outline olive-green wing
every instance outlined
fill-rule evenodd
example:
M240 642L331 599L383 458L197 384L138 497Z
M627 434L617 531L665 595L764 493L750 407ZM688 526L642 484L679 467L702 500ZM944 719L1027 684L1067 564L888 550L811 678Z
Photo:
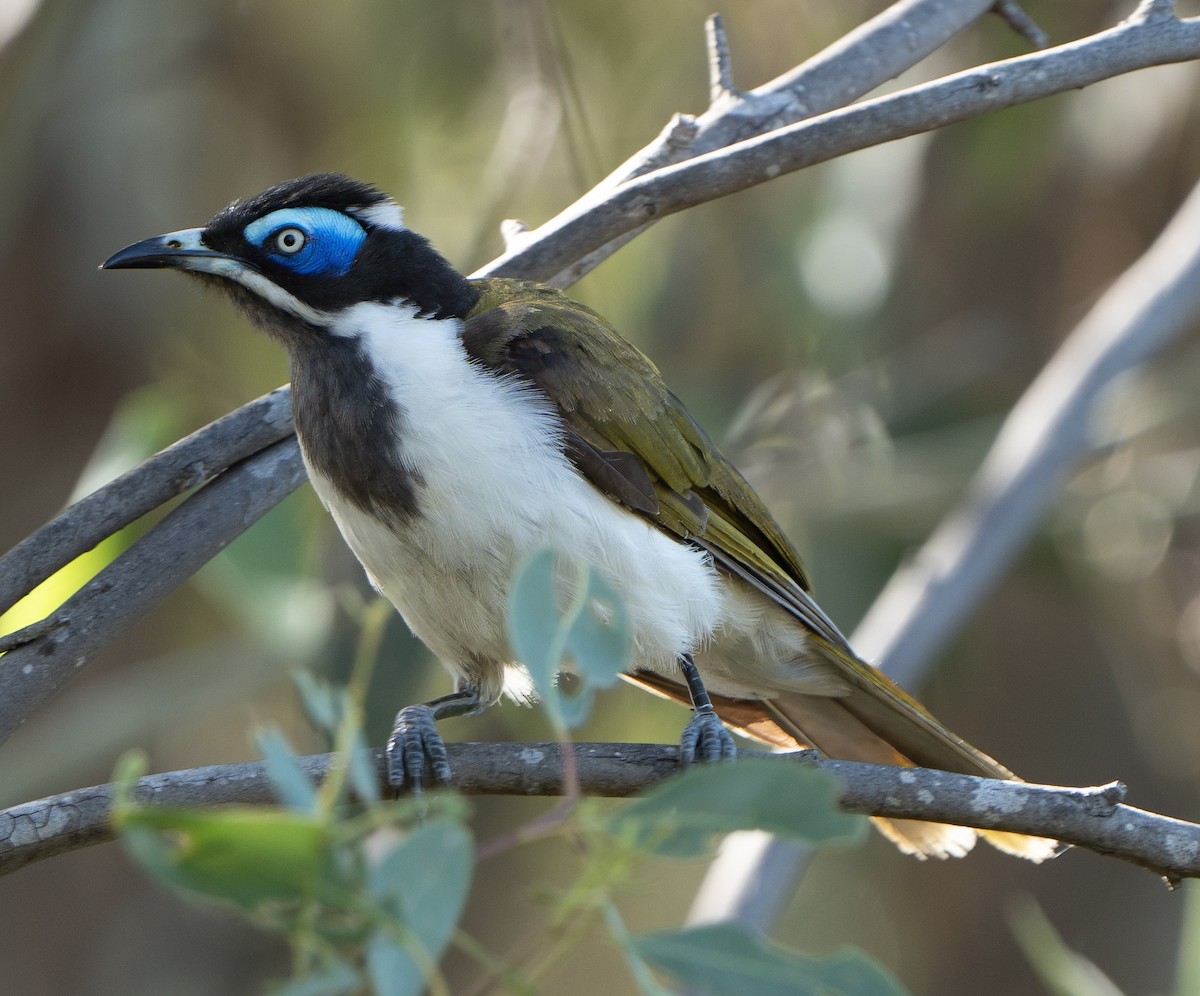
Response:
M840 701L866 724L912 759L936 767L1002 776L1008 772L938 723L923 707L879 671L857 658L840 632L808 594L808 580L798 556L749 484L718 450L664 383L655 365L592 310L543 285L504 279L480 280L481 298L464 323L463 340L470 357L488 368L515 375L537 386L553 401L567 428L566 446L569 457L592 484L619 503L688 541L709 551L718 567L756 588L793 613L851 689Z
M546 285L490 278L477 282L484 294L464 323L463 340L469 355L487 367L517 375L539 387L554 402L567 428L568 455L591 483L622 504L681 537L714 549L783 586L808 588L808 579L798 556L756 494L665 385L655 365L594 312Z

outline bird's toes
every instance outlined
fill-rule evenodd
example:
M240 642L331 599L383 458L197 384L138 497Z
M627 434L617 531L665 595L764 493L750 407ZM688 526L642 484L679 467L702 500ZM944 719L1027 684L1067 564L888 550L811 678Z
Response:
M432 782L447 785L452 777L444 743L437 729L433 710L424 704L403 708L397 716L386 750L387 772L389 783L397 789L406 788L414 794L419 793L425 783L427 766Z
M682 735L680 742L680 760L685 766L697 761L705 763L735 759L737 750L733 737L716 715L710 711L698 711L693 714Z

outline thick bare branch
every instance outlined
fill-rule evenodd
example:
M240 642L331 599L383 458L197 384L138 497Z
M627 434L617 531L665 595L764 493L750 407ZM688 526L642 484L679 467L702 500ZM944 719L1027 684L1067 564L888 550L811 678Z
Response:
M750 188L767 180L853 152L1073 89L1139 69L1200 58L1200 18L1181 20L1135 16L1117 27L1067 45L961 72L946 78L815 117L648 174L621 184L599 203L580 202L530 234L539 241L510 251L478 272L547 280L559 273L562 259L580 259L621 235L686 208Z
M808 750L783 755L741 750L739 757L773 758L780 763L806 762L829 772L842 782L841 807L851 812L895 818L931 819L979 828L1047 836L1144 867L1173 883L1200 875L1200 826L1123 806L1124 788L1118 784L1089 788L1068 788L999 781L924 769L912 769L830 760ZM103 784L0 811L0 875L47 857L113 839L108 819L113 787ZM467 794L554 796L564 793L563 746L552 743L496 744L454 743L446 745L458 789ZM153 775L140 780L135 796L147 804L205 806L224 804L269 804L275 801L263 763L249 762ZM594 743L573 745L579 787L586 795L627 797L658 783L679 769L677 746ZM299 759L306 772L319 781L329 771L332 754ZM372 759L384 787L386 775L381 752L375 751Z
M44 621L29 628L27 643L18 632L5 640L12 648L0 659L3 693L0 697L0 741L7 739L34 710L75 674L81 664L132 625L270 509L306 480L294 435L269 446L218 477L178 507Z
M1151 248L1113 284L1069 336L1011 411L961 504L950 513L916 555L892 577L855 633L856 647L870 658L885 662L888 672L902 683L915 681L922 665L936 655L1031 536L1070 466L1092 450L1097 441L1090 432L1094 411L1106 388L1194 325L1200 312L1200 188L1198 184Z
M0 615L61 567L142 516L236 463L292 434L289 393L280 388L209 424L159 453L132 470L79 501L0 558Z

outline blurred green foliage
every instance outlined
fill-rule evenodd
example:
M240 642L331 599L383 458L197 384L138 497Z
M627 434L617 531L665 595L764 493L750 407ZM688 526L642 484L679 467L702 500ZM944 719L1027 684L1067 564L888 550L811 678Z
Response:
M399 801L381 801L362 735L362 698L379 649L379 611L369 617L349 690L339 690L308 677L299 679L308 716L338 752L339 763L320 786L307 774L283 737L276 730L263 730L257 740L280 807L228 806L200 810L136 802L136 780L145 773L145 756L124 758L114 779L113 823L129 855L151 877L181 894L230 905L262 927L286 936L292 951L292 979L276 993L361 993L389 996L450 993L438 964L457 931L476 863L465 803L453 792L426 793ZM788 992L854 996L901 993L900 988L860 952L846 951L829 960L811 959L757 940L744 929L720 926L631 937L614 905L615 893L637 873L641 853L684 856L709 853L716 835L751 829L820 845L862 837L866 820L837 811L838 785L823 772L784 762L742 761L693 768L651 790L607 819L573 790L568 801L484 849L488 860L519 844L541 849L552 834L574 842L580 860L576 884L557 901L556 926L519 965L505 965L474 939L460 934L455 943L508 989L533 993L550 965L569 959L591 921L606 922L639 991L652 996L665 993L646 968L649 961L682 983L716 994ZM627 623L614 595L598 591L586 574L574 578L572 610L558 619L553 552L532 557L514 582L509 615L510 637L552 676L571 663L583 690L570 709L548 704L563 740L586 716L578 704L613 683L628 654ZM580 623L595 598L604 598L611 627Z
M675 111L702 111L707 93L701 2L360 0L321 5L268 0L204 4L44 0L0 49L0 467L0 547L12 546L68 501L127 397L151 384L166 406L138 415L152 446L214 418L286 379L285 358L222 303L179 281L95 272L97 262L133 239L202 222L226 202L303 172L336 168L378 183L406 205L408 220L466 270L498 252L500 219L544 220L652 138ZM744 469L807 558L821 603L847 632L893 568L954 502L1012 402L1091 302L1150 242L1200 173L1196 67L1148 71L793 175L658 224L573 289L654 357L674 389ZM1101 450L1071 476L1040 537L964 632L921 697L950 726L1030 779L1085 785L1123 778L1142 807L1200 817L1200 393L1200 354L1189 340L1107 400ZM345 681L372 603L358 569L308 491L291 498L84 672L0 752L0 791L11 803L105 779L123 750L140 744L157 770L252 757L249 730L270 717L296 752L318 747L287 673L300 664ZM1065 942L1129 993L1170 990L1183 905L1142 872L1075 852L1039 869L986 853L949 865L916 864L873 839L852 855L830 849L815 862L777 931L781 942L820 954L852 942L888 966L914 993L1026 993L1037 984L1003 917L1008 895L1031 893ZM23 995L242 992L287 973L287 948L144 885L116 848L95 848L0 880L0 979ZM513 963L555 919L551 896L578 868L569 843L507 853L475 879L462 930ZM737 85L749 88L786 70L883 7L882 0L746 0L726 13ZM365 703L367 740L380 743L398 707L445 691L445 678L392 617ZM702 861L644 865L612 907L637 935L683 919ZM599 696L580 739L676 740L685 712L621 686ZM545 972L544 992L619 992L629 978L602 929ZM980 22L899 82L913 82L1024 50L996 17ZM552 734L544 712L507 707L445 724L448 737L543 739ZM1133 5L1025 3L1056 42L1113 24ZM473 836L488 840L530 820L534 801L495 799L474 806ZM443 966L452 991L470 990L481 970L458 949Z

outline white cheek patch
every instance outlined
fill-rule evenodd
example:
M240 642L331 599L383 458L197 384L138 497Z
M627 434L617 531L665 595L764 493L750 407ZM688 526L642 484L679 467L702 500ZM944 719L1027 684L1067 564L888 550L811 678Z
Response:
M331 324L332 316L303 302L258 272L231 258L198 256L188 260L188 268L194 271L208 273L241 284L277 308L314 325L325 327Z
M403 209L391 199L363 208L353 208L349 212L368 225L400 231L406 231L403 215Z

